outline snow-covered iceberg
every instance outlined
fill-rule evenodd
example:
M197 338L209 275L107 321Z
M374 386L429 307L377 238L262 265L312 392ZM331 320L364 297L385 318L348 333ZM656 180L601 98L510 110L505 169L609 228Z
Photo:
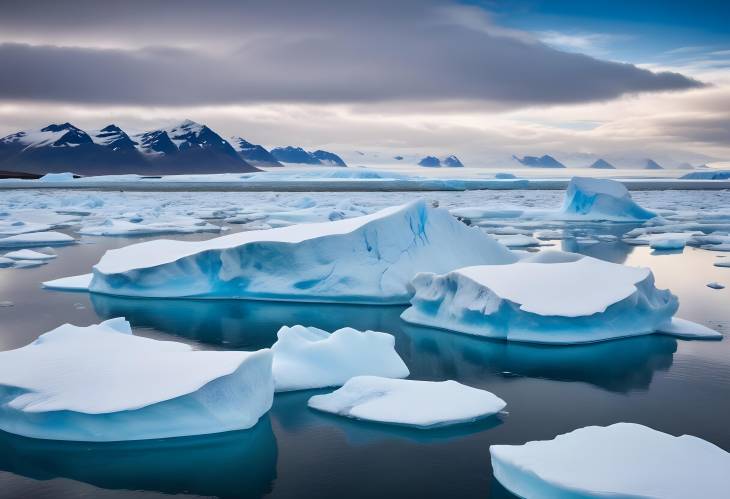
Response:
M330 222L298 225L273 229L237 233L205 241L185 241L155 240L108 251L94 267L89 291L126 296L232 298L324 302L386 303L407 303L410 296L408 282L418 272L444 272L467 265L513 263L517 258L513 253L477 228L468 227L452 217L446 210L428 207L422 200L405 205L388 208L366 216Z
M351 379L342 387L329 394L313 396L309 400L308 405L313 408L322 411L358 419L425 428L441 426L472 421L498 413L507 405L504 401L490 392L464 385L452 380L440 382L393 379L374 376L360 376Z
M36 341L22 348L0 353L0 430L33 438L76 441L108 441L139 440L205 434L250 428L270 409L273 398L272 353L268 350L250 352L228 351L194 351L189 345L134 336L128 323L120 317L96 325L81 327L66 324L40 336Z
M352 377L364 375L371 375L392 378L403 378L409 376L409 370L394 348L394 337L389 334L372 331L359 331L352 328L343 328L330 333L317 328L298 325L291 327L284 326L277 333L277 340L271 348L274 356L273 371L277 391L285 391L340 386Z
M702 439L688 435L676 437L638 424L620 423L605 427L593 426L579 429L547 441L534 441L521 445L491 445L490 450L494 475L504 487L517 496L535 499L574 498L652 498L673 499L726 497L730 488L730 453Z
M415 277L412 284L415 290L411 306L401 316L407 322L492 338L530 342L563 344L591 342L658 332L673 334L681 329L681 337L716 338L721 334L684 320L680 325L672 318L678 307L678 299L670 291L656 289L651 269L620 265L573 253L549 251L527 257L517 263L499 266L486 265L463 268L441 275L422 273Z
M593 220L626 221L639 221L654 218L656 214L641 207L633 201L626 187L618 181L585 177L573 177L568 185L561 213L565 218L589 218Z
M53 246L73 244L77 241L72 237L66 234L54 231L36 232L14 235L0 239L0 248L24 248L44 246Z

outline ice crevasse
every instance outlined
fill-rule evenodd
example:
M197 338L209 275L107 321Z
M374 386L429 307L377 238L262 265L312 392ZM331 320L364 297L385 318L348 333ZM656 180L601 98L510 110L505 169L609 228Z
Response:
M401 316L407 322L491 338L529 342L562 344L585 343L658 332L689 338L718 339L721 334L701 325L673 317L678 308L678 298L668 290L656 289L651 269L620 265L573 253L547 251L525 258L517 263L499 266L487 265L462 268L444 274L422 273L415 276L413 282L414 294L410 306Z
M147 297L192 297L363 303L407 303L410 297L409 282L417 272L443 272L470 265L514 263L518 258L505 247L477 228L469 227L455 219L446 210L430 207L422 200L400 206L391 207L369 215L331 222L307 224L232 234L201 242L154 240L108 251L94 267L88 286L89 291L117 295ZM47 287L63 289L66 281L62 279L47 283ZM78 290L78 276L73 283Z
M25 347L0 353L0 430L33 438L73 441L125 441L208 434L250 428L270 409L273 399L272 353L267 349L251 352L196 351L186 344L168 341L160 341L133 335L129 323L120 317L86 327L65 324L43 335Z

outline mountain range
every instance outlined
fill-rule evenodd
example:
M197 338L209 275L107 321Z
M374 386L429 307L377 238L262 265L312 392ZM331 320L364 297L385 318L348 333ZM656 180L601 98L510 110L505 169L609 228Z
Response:
M426 167L438 168L443 166L452 168L464 166L458 158L454 155L450 155L442 159L434 156L427 156L421 159L418 163L419 166Z
M81 175L99 175L133 173L145 175L228 173L239 173L257 171L260 166L281 166L280 159L261 146L253 144L240 137L233 137L228 141L208 127L186 119L175 126L130 135L113 123L99 130L83 130L69 123L53 124L37 130L25 130L0 138L0 170L38 175L69 171ZM346 166L338 155L319 150L309 154L315 160L299 161L308 164L335 164L339 166Z
M346 163L337 155L328 151L318 150L313 152L309 152L300 147L287 146L285 147L278 147L271 150L271 155L279 162L330 166L347 167Z

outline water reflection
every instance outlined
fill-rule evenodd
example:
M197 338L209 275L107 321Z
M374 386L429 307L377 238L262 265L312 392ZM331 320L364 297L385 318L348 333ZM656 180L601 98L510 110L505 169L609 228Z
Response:
M668 336L651 335L586 345L548 346L488 340L476 337L410 325L399 319L404 307L260 302L236 300L149 300L92 295L92 304L103 319L124 315L135 327L145 327L212 345L223 345L227 348L253 349L269 347L276 340L276 331L283 325L301 324L331 331L345 326L387 332L395 335L397 349L416 379L454 379L478 385L486 379L507 374L564 381L582 381L613 392L622 392L648 388L656 371L670 368L678 341Z
M599 224L578 224L574 226L573 235L592 237L598 235L604 239L589 243L581 243L579 239L572 238L563 240L561 246L563 251L579 253L614 263L625 263L630 254L634 251L635 246L624 243L621 239L627 232L640 226L636 224L624 223L613 224L609 223ZM613 236L617 240L610 241L604 240L607 236Z
M148 441L98 444L63 442L29 439L0 432L0 469L38 480L65 478L83 482L106 489L145 490L173 494L185 493L226 498L257 498L271 492L276 475L277 445L269 419L265 417L253 429L207 436Z

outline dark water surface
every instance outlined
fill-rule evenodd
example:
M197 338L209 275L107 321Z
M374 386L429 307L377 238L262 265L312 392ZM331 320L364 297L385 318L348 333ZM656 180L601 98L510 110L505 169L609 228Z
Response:
M730 341L711 342L687 341L655 335L580 346L551 347L499 342L407 325L398 319L403 307L389 307L225 301L147 300L41 290L43 280L87 272L105 250L145 239L84 238L93 243L58 249L59 258L40 268L0 270L0 301L11 300L15 305L0 308L0 351L20 347L63 322L85 325L121 315L129 319L139 335L190 342L199 348L254 349L271 346L281 325L304 324L330 330L345 326L394 333L397 349L416 379L451 379L492 391L507 402L508 414L467 425L431 430L415 430L355 421L314 412L305 405L309 397L324 390L276 395L272 410L251 430L201 437L117 444L64 443L32 440L0 433L0 497L68 498L75 497L155 497L163 493L236 498L277 497L357 498L362 497L410 497L511 498L491 476L489 445L544 439L587 425L605 425L621 421L637 422L674 435L694 434L730 451ZM632 265L648 265L654 270L658 287L667 287L680 297L680 316L730 333L730 270L712 266L720 254L689 248L682 253L654 254L646 247L632 247L620 242L580 245L571 240L561 242L562 248ZM587 233L620 234L630 226L586 226ZM729 289L715 291L704 286L711 281L725 283ZM210 236L193 235L177 239L202 239Z

